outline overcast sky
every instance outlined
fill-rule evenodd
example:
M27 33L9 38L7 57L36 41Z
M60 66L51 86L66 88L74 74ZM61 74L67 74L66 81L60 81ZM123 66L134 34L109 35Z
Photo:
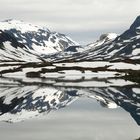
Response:
M16 19L22 20L33 23L39 25L47 26L51 30L56 31L67 34L73 39L81 43L86 43L91 42L97 39L103 33L109 32L113 32L120 33L127 29L133 21L140 13L140 0L0 0L0 19L3 20L11 18Z

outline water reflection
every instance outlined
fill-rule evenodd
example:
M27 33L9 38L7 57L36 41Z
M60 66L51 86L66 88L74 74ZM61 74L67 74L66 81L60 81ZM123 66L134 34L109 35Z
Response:
M61 108L65 107L70 104L77 100L79 98L86 97L87 99L90 98L95 100L103 107L113 109L120 107L124 109L125 111L129 112L132 117L139 126L140 124L140 88L137 86L132 85L128 85L118 86L119 85L113 86L103 86L82 87L62 86L57 86L55 83L55 86L49 85L51 86L45 85L26 85L20 84L16 81L10 85L10 81L5 79L6 84L2 84L1 82L0 91L0 121L13 122L17 122L25 120L31 118L39 117L40 116L48 113L52 110L57 110Z

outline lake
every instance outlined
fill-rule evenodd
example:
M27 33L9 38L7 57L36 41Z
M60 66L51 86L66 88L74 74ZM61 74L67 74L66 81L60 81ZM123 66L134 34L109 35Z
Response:
M140 89L139 84L134 83L123 79L99 78L88 78L83 77L72 82L72 78L64 78L60 77L61 80L51 79L25 79L31 82L23 83L19 82L21 79L7 78L1 78L0 81L0 126L0 133L1 139L6 140L13 140L18 139L23 140L27 139L34 140L44 140L48 139L53 140L59 139L64 140L64 139L73 140L119 140L117 139L126 140L137 140L140 136ZM37 83L34 81L42 81L42 83Z

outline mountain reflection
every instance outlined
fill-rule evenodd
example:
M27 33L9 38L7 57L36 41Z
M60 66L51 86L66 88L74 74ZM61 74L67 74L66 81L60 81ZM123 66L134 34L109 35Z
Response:
M13 84L13 85L6 83L8 84L1 84L0 89L0 121L11 122L16 122L23 121L30 118L35 118L35 117L43 115L50 112L52 110L57 110L61 108L65 107L75 101L76 99L84 97L94 99L103 107L114 109L120 106L121 107L128 112L129 112L132 117L136 122L139 126L140 124L140 88L132 86L118 86L96 87L82 87L78 88L74 87L56 86L49 86L25 85Z

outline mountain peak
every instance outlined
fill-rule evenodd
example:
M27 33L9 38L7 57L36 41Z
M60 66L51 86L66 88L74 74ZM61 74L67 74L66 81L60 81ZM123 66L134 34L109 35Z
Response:
M2 36L0 36L0 40L2 44L6 50L3 52L2 52L0 47L0 55L4 53L9 57L9 53L12 55L10 56L14 56L15 61L21 59L19 60L24 60L23 55L19 56L19 52L21 52L21 54L23 54L22 50L26 51L24 54L29 54L27 55L33 54L36 56L52 54L57 53L61 51L63 51L70 46L73 46L79 44L77 43L65 35L60 33L55 32L51 32L47 27L37 26L30 23L26 23L26 22L20 20L8 19L9 20L1 21L0 24L0 29L5 36L6 33L6 37L2 38ZM8 57L4 57L2 61L6 61ZM22 44L22 48L21 45L20 47L18 43ZM12 51L8 49L12 48ZM14 49L14 53L13 55L13 51ZM6 42L7 40L8 42L8 43ZM18 55L18 59L17 57Z
M6 30L15 29L22 32L23 33L29 32L30 30L30 32L37 31L40 29L41 29L41 27L34 25L30 23L27 23L21 20L9 19L5 20L1 22L0 23L0 29L2 30Z
M3 22L16 22L20 23L24 21L13 19L7 19L2 21Z
M140 26L140 15L138 16L137 17L133 23L130 27L130 29L133 29L131 30L135 29Z
M100 40L105 40L103 39L107 40L111 40L115 39L118 35L115 33L105 33L107 34L103 34L100 36Z

